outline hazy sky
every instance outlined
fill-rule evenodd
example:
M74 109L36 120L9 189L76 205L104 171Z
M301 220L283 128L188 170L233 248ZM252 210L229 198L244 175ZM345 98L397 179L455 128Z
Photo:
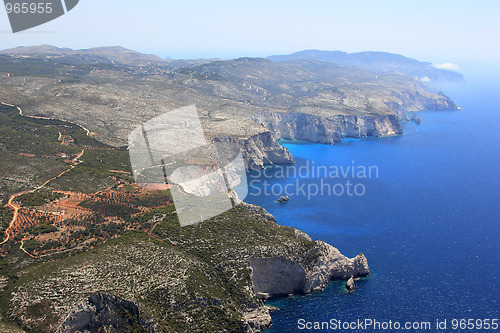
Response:
M91 0L80 0L78 6L64 16L44 25L25 32L12 34L5 10L0 9L0 49L24 45L51 44L61 47L82 48L117 45L148 53L177 58L212 57L265 56L273 54L285 54L305 49L343 50L348 52L368 50L386 51L434 62L481 60L491 62L500 62L500 0L453 1L401 0L390 1L376 0L315 1L275 0L230 1L218 0L213 1Z

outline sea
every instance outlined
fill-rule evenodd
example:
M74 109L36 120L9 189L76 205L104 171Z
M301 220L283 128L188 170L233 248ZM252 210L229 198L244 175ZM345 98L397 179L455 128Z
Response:
M267 304L279 307L279 311L272 312L273 326L266 333L288 332L382 332L389 331L430 332L457 331L480 332L500 331L490 325L500 318L500 76L487 73L466 75L466 83L441 87L461 109L457 111L425 111L418 113L422 123L408 122L404 123L404 135L379 138L345 139L342 144L328 145L283 141L295 158L296 166L267 167L264 171L248 173L249 194L245 201L265 208L276 217L279 224L297 228L309 234L313 240L322 240L338 248L344 255L352 257L361 252L369 259L370 275L356 282L357 289L350 294L345 291L345 281L334 281L322 292L272 300ZM275 202L278 197L288 194L291 199L285 203ZM371 321L373 326L362 326Z

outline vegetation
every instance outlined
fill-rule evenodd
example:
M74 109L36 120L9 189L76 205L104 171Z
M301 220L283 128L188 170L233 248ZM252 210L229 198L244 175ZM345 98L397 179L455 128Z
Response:
M64 175L63 179L54 181L54 187L65 190L80 190L84 192L93 192L102 187L107 187L113 184L112 178L118 178L128 180L133 180L129 175L110 172L109 170L115 170L129 172L131 171L128 153L125 149L115 149L98 141L94 138L87 135L86 131L76 124L54 119L40 119L21 116L16 108L0 104L0 146L5 147L6 151L0 151L2 158L8 161L29 157L29 165L37 164L46 166L44 176L61 171L61 166L73 159L84 149L85 153L81 158L82 162L73 170ZM21 168L16 161L14 177L22 179L31 179L34 171L30 168ZM0 165L0 172L5 175L9 175L14 172L9 167L9 163ZM60 136L70 140L65 144L59 140ZM63 168L68 169L67 163ZM2 191L10 192L7 188Z
M36 250L41 244L40 242L34 239L32 239L24 242L24 249L29 252L31 253L36 251Z
M0 105L0 144L5 147L7 152L19 154L30 154L41 157L52 157L61 160L65 159L61 155L72 155L78 153L78 148L61 145L58 141L59 134L59 130L67 131L66 123L56 120L49 120L30 118L20 116L17 109L8 106Z
M13 212L11 208L9 207L2 207L4 206L0 207L0 234L4 235L3 234L8 227L13 217Z
M24 117L14 108L1 105L0 110L0 152L16 162L29 157L29 165L45 166L55 162L45 176L63 170L70 170L48 184L47 189L21 196L23 224L1 249L0 272L3 289L0 293L0 316L16 321L35 332L54 332L57 324L89 294L107 292L138 303L147 321L156 323L161 332L243 332L242 311L261 304L252 293L249 262L254 257L279 256L308 263L315 261L314 242L297 238L292 228L281 227L240 206L202 223L181 228L173 207L170 191L145 191L133 185L128 151L110 147L95 140L80 127L65 121ZM85 56L66 57L62 60L1 57L0 70L15 76L28 76L38 92L30 94L30 87L18 87L16 80L3 80L0 84L7 92L26 93L26 105L46 105L58 94L73 93L66 97L69 105L79 106L52 111L75 119L79 109L90 107L103 122L95 127L113 140L131 128L134 117L123 116L133 108L141 111L140 117L146 119L157 111L142 103L144 96L157 96L159 105L186 100L199 100L200 93L210 95L203 107L208 110L224 101L232 117L245 131L238 132L226 119L227 113L208 112L208 120L219 119L217 134L238 133L245 135L253 131L252 115L261 109L303 111L323 110L329 116L341 114L393 113L388 107L371 108L366 103L374 101L382 105L384 100L392 100L409 84L415 87L415 79L409 79L396 87L390 77L382 76L376 81L373 74L317 64L276 64L266 60L241 59L202 65L174 72L169 76L143 78L125 66L102 65L95 62L84 64ZM52 212L44 214L41 205L58 198L49 189L90 193L79 205L70 219L54 221ZM19 168L12 172L3 164L0 171L21 184L34 187L33 168ZM107 100L102 93L108 86L123 100ZM24 250L37 257L29 257L18 247L22 241ZM3 219L9 221L9 211L2 212ZM347 107L343 100L350 100L355 107ZM101 70L99 75L87 75L96 69ZM1 189L13 190L3 181ZM131 321L132 330L141 329ZM152 66L141 73L157 70ZM115 121L109 121L110 113Z
M172 202L172 198L171 194L169 190L159 190L161 191L156 191L147 196L137 197L134 199L133 204L137 206L150 207L156 207L165 205L166 203L170 203Z
M118 180L129 182L133 181L131 174L114 172L114 171L127 172L131 172L130 161L128 151L124 150L104 148L98 148L94 149L87 149L80 159L82 162L61 177L54 181L52 184L56 188L67 191L73 191L87 193L93 193L104 188L111 187Z
M5 333L26 333L18 327L14 323L4 322L0 322L0 332Z
M98 141L94 138L87 135L87 132L77 125L61 120L25 117L20 115L18 109L0 104L0 130L2 134L0 141L9 151L19 153L31 153L40 156L50 156L65 153L69 155L79 151L82 147L109 148L111 147ZM59 133L71 137L73 141L72 146L65 146L60 144L59 137Z
M19 76L47 76L51 77L58 73L55 63L50 64L45 60L18 58L13 58L5 56L0 56L0 72L4 72Z
M32 192L20 195L21 196L16 197L16 201L20 203L23 206L42 206L48 202L56 200L64 197L64 194L56 192L45 190L39 190Z
M110 170L116 170L128 172L131 172L130 158L127 150L109 149L93 149L85 152L81 159L82 163L77 167L80 169L75 172L81 172L87 169L92 170L97 174L100 172L103 173Z
M131 223L150 225L153 230L154 238L141 231L126 231L121 224L104 224L104 218L98 214L93 215L86 224L85 230L75 230L68 240L71 244L101 236L107 239L115 232L122 235L86 252L25 269L8 269L23 277L10 282L3 295L9 295L15 286L22 287L23 293L11 297L22 298L22 303L29 306L23 321L32 323L31 327L42 332L51 331L61 315L54 306L79 301L83 295L59 294L53 292L70 288L81 289L84 284L89 296L94 290L115 294L125 299L135 299L137 304L146 310L142 313L143 319L157 322L159 331L170 332L244 332L246 329L242 321L241 310L257 302L249 292L251 284L248 260L254 256L280 255L293 259L301 258L314 246L314 242L296 238L293 229L279 226L239 206L221 215L196 225L181 228L171 205L136 215ZM52 320L42 323L37 321L38 293L54 294L44 306ZM35 239L24 241L24 248L31 253L48 250L59 245L53 242L43 244ZM15 318L21 309L5 303L0 303L0 311L9 310ZM131 319L131 327L139 328L125 312L122 317Z
M95 202L91 201L86 201L79 204L83 207L88 208L95 212L101 216L113 216L129 221L132 219L132 215L137 213L140 211L136 207L129 205L122 204L118 203L111 203L107 201L99 201Z
M53 225L49 224L41 224L29 230L32 235L46 234L47 233L55 232L59 229Z
M126 70L127 66L110 64L101 62L99 63L87 64L83 63L85 60L77 56L73 57L67 57L62 61L58 59L45 59L14 57L0 55L0 72L10 73L12 76L21 76L55 77L65 72L71 78L76 79L82 75L88 74L97 69L122 70ZM68 77L66 80L70 80Z
M56 176L69 168L66 163L55 158L51 158L26 156L13 153L9 153L0 151L0 173L3 177L0 177L0 199L5 205L11 195L25 191L32 190L33 187L42 185L46 180Z

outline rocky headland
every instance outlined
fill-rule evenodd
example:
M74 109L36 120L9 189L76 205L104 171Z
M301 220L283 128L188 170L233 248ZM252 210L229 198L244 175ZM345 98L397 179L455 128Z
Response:
M367 276L369 272L367 260L362 253L351 259L344 256L334 247L321 241L313 241L304 233L292 228L277 225L273 217L262 208L243 203L231 211L197 225L181 228L168 216L154 230L155 239L141 233L125 235L88 252L51 263L47 263L25 272L23 282L13 291L9 304L9 319L30 330L45 332L68 332L104 329L108 332L120 332L120 327L134 327L139 332L162 332L175 330L185 332L225 331L257 332L271 325L270 307L263 304L262 299L293 294L304 294L321 290L332 280Z

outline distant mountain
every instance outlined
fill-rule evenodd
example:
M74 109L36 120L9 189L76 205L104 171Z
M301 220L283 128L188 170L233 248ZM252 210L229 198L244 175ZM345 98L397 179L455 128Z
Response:
M274 55L267 58L276 62L284 62L298 60L314 60L328 62L343 65L348 65L362 67L373 71L382 72L396 72L417 78L422 81L443 82L462 82L464 79L461 74L451 70L437 68L432 64L428 62L423 62L400 55L384 52L376 52L372 51L353 53L349 53L338 51L304 50L288 55Z
M68 54L75 52L74 50L67 48L59 48L54 46L48 45L39 45L35 46L22 46L10 49L5 49L7 50L0 51L0 54L4 55L19 56L27 56L31 57L46 56L60 56Z
M99 62L102 63L117 63L127 65L133 65L142 66L154 64L166 63L167 61L155 55L147 55L118 46L108 47L100 47L88 49L76 50L68 48L60 48L49 45L37 45L39 46L18 47L11 49L0 51L0 55L14 56L15 57L44 58L48 57L53 58L61 58L68 62L93 63Z

